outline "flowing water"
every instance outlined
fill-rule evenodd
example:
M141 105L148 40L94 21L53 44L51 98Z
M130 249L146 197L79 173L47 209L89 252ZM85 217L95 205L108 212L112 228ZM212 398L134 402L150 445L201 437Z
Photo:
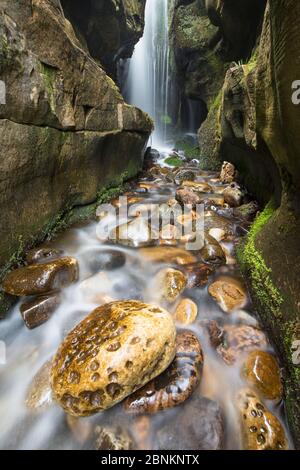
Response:
M28 387L39 368L54 355L59 345L70 330L95 308L104 303L120 299L141 299L150 303L161 303L159 291L153 281L156 273L163 267L174 267L174 263L148 261L140 249L125 247L117 243L101 242L98 237L100 227L94 221L72 228L47 245L62 249L66 255L75 257L79 263L79 281L63 290L61 303L49 321L34 330L27 330L20 314L21 299L1 323L1 340L5 341L7 363L0 366L0 449L83 449L95 447L95 433L98 427L109 426L117 435L126 430L133 438L135 448L150 449L159 447L157 432L174 433L174 425L167 426L181 412L180 426L175 429L180 441L189 436L190 410L206 433L206 445L196 440L189 443L190 448L213 447L215 419L209 408L209 402L200 417L195 397L206 397L217 403L222 412L224 424L223 448L240 449L242 445L236 401L236 394L245 384L241 376L241 367L244 357L242 353L232 365L226 364L209 339L207 321L216 320L219 325L242 325L259 326L248 296L242 308L227 315L208 293L208 288L221 274L240 280L241 276L235 258L234 249L244 231L243 222L234 218L230 209L224 208L220 194L223 188L217 174L196 170L197 182L210 183L215 187L215 194L203 194L206 199L205 211L208 217L218 213L225 217L231 232L221 243L226 256L226 264L215 266L206 284L186 289L174 304L163 304L173 315L180 298L190 298L197 304L198 316L187 328L195 333L201 342L204 354L204 368L201 381L185 409L183 405L151 415L133 416L126 413L121 404L106 412L87 418L76 419L68 417L56 403L51 402L51 391L44 396L45 406L35 410L29 409L25 403ZM171 98L170 93L170 56L167 0L147 0L145 34L136 47L134 55L130 63L128 82L129 90L129 101L146 111L155 119L156 127L152 143L165 145ZM174 197L177 185L160 169L155 182L146 174L139 181L152 181L144 194L138 185L132 189L131 195L140 198L140 204L164 203ZM97 272L94 262L108 247L125 255L126 263L113 271ZM280 420L288 437L283 402L276 404L268 401L267 406ZM198 253L195 267L205 264ZM264 349L273 352L272 346L267 344ZM185 327L177 323L178 330Z
M154 147L165 145L167 137L167 127L170 120L170 108L171 104L170 89L170 58L169 35L169 19L168 10L169 4L168 0L148 0L146 4L145 19L145 26L144 35L135 48L133 56L129 61L129 67L128 76L124 88L126 97L130 103L147 112L155 120L155 131L152 137L152 143Z
M0 448L35 449L70 449L95 448L95 429L100 425L115 428L117 434L126 430L134 438L135 448L156 449L159 445L156 439L158 430L164 430L169 421L182 411L182 405L150 416L144 415L138 417L127 415L121 404L106 412L87 418L74 419L67 416L57 404L52 403L41 409L31 410L26 407L25 400L28 387L39 368L54 355L57 347L71 329L96 307L108 301L120 299L142 299L147 302L159 304L160 299L157 288L153 284L154 275L163 267L175 264L150 262L139 248L128 248L116 243L101 242L98 237L97 222L90 222L68 230L46 246L63 249L66 254L74 257L79 261L80 273L79 281L64 290L61 304L48 322L31 331L25 327L19 311L20 303L16 305L1 324L1 339L5 340L7 347L7 364L0 367ZM190 407L194 407L193 414L197 418L197 405L193 401L193 397L205 396L217 402L221 408L224 422L223 448L241 449L239 422L236 406L236 395L239 389L245 385L241 376L241 365L245 355L241 354L233 365L227 365L210 342L206 326L206 320L215 320L221 325L248 325L257 326L258 322L253 313L249 297L242 308L229 314L225 313L208 293L208 286L221 275L227 274L235 279L240 279L240 272L235 261L234 248L242 232L242 222L232 216L231 210L210 202L213 194L206 194L205 214L209 217L213 214L224 214L231 232L221 244L226 253L226 265L216 266L208 281L207 285L186 289L173 304L163 303L173 314L180 298L190 298L198 305L197 319L187 327L177 323L177 329L187 328L195 333L200 340L204 353L204 369L201 383L188 402ZM128 195L140 198L140 204L164 203L173 198L177 187L176 183L168 183L165 178L166 169L161 169L162 173L155 181L146 174L140 178L140 183L149 182L148 192L142 193L138 184ZM126 264L112 271L95 272L94 260L109 247L126 255ZM198 182L211 183L217 192L223 188L216 174L196 170ZM286 430L283 402L277 405L270 402L268 406L281 421ZM182 417L182 427L175 432L184 438L189 426ZM199 426L213 426L213 418L208 415L208 424L203 422L205 414L199 418ZM204 264L198 254L198 259L195 266ZM272 351L272 345L267 345L264 349ZM165 433L173 431L167 427ZM181 270L185 266L175 266ZM199 445L192 441L191 446ZM158 249L154 245L151 250Z

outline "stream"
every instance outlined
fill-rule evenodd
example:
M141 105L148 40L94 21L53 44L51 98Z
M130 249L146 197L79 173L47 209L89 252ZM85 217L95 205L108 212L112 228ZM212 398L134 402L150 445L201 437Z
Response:
M261 329L236 261L235 248L250 227L244 218L235 216L233 210L224 202L223 191L230 185L221 183L219 173L201 171L195 163L184 161L178 169L164 164L164 156L160 155L157 161L148 162L144 171L126 194L130 203L138 204L134 217L129 217L128 221L138 218L149 219L148 205L171 204L178 188L185 184L184 171L199 188L204 207L204 230L209 242L206 250L186 251L183 240L160 236L154 243L139 245L140 233L134 233L137 247L127 246L125 242L99 240L99 221L92 221L70 228L42 247L62 250L64 256L72 256L79 262L79 278L76 282L63 289L60 304L47 322L32 330L26 328L20 314L21 299L1 323L2 338L6 345L7 364L0 367L0 448L11 449L127 449L240 449L244 447L240 425L240 412L237 403L237 394L249 384L241 371L245 360L252 350L266 351L274 355L274 350ZM166 308L173 315L178 333L188 330L196 335L202 347L204 362L199 383L187 399L170 408L153 413L131 414L121 403L106 411L89 417L77 418L66 414L58 404L51 400L51 392L47 378L40 382L33 393L30 385L37 372L52 357L68 332L98 306L112 301L135 299ZM178 270L190 280L171 301L161 296L162 285L157 280L157 273L166 268ZM292 447L286 423L283 400L265 400L265 406L280 421L290 447ZM228 287L223 292L223 300L213 296L209 289L217 280L224 280ZM100 270L97 262L108 249L112 263ZM263 433L273 430L258 430L250 425L251 432L257 435L257 444L265 444ZM169 256L176 248L181 250L180 256ZM228 339L217 342L225 330ZM169 378L162 375L162 388ZM282 440L276 444L280 448L284 447ZM220 259L220 248L225 258ZM107 220L101 216L100 224ZM232 295L232 288L239 296Z

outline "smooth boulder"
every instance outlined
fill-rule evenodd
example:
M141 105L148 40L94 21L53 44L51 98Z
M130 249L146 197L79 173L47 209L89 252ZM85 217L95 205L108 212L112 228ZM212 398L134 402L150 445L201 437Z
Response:
M38 295L62 288L74 282L78 279L78 264L76 259L69 257L65 257L60 259L54 260L47 263L31 265L17 269L9 273L5 278L2 285L4 292L17 296Z
M172 361L175 355L175 345L176 331L172 316L164 309L138 301L129 301L111 302L96 309L90 314L69 333L58 349L54 359L51 374L51 382L54 397L66 412L74 416L86 416L110 408L141 387L165 370Z

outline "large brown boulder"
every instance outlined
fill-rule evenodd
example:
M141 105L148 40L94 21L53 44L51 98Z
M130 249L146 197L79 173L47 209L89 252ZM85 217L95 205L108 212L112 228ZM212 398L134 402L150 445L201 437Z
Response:
M6 85L6 104L0 104L0 182L1 232L0 266L5 265L14 255L45 236L72 207L96 202L97 195L109 185L118 185L125 179L135 175L142 163L144 148L152 128L152 121L141 111L126 104L114 82L88 53L76 35L69 21L65 18L60 2L56 0L39 0L29 1L3 0L0 9L0 78Z

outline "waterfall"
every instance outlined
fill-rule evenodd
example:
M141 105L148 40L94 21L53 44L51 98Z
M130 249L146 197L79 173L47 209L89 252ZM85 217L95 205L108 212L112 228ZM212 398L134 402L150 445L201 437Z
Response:
M152 137L152 145L159 148L166 146L167 140L167 131L168 127L171 123L170 110L170 58L169 35L169 0L147 0L145 14L145 28L143 37L136 46L132 57L129 61L129 68L124 93L128 102L140 108L151 116L155 122L155 130Z

